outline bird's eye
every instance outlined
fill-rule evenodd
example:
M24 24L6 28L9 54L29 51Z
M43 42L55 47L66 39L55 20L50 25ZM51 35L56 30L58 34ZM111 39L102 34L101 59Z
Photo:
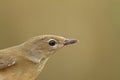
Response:
M54 46L56 43L56 41L54 40L50 40L49 43L50 46Z

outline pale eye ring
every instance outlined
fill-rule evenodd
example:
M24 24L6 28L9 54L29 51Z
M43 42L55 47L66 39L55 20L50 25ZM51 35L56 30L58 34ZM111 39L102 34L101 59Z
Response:
M51 39L50 41L49 39L49 45L51 46L55 46L57 42L55 40Z

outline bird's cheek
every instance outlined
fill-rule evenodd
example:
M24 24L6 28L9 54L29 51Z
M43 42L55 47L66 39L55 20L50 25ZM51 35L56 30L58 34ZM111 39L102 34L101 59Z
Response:
M49 50L49 46L47 45L44 45L37 47L41 50Z
M57 49L60 49L64 47L64 45L63 44L59 44L57 47Z

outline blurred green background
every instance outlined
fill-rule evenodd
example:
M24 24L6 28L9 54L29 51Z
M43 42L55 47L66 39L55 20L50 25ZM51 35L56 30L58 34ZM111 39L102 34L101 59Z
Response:
M118 0L0 0L0 47L1 49L19 44L34 36L44 34L54 34L64 36L70 38L74 38L79 39L79 43L64 48L56 53L48 62L41 74L40 79L41 80L120 80L120 1Z

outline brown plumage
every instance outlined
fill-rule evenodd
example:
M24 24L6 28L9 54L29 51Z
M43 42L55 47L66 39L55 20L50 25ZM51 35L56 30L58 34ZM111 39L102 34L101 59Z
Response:
M77 42L77 40L73 39L67 39L63 37L54 35L39 35L41 36L34 37L27 41L17 46L12 47L1 50L0 51L0 80L36 80L36 79L39 75L45 64L50 57L52 55L59 49L65 46L66 45L72 44Z

